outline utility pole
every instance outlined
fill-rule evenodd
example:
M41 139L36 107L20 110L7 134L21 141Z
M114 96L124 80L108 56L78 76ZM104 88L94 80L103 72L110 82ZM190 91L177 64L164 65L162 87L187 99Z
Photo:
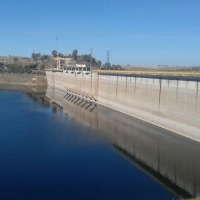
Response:
M90 48L90 62L92 68L92 58L93 48Z
M56 38L56 50L58 54L58 38Z
M110 66L110 61L109 63L110 57L110 51L106 51L106 70L107 68L107 71Z
M90 48L90 54L92 58L93 48Z

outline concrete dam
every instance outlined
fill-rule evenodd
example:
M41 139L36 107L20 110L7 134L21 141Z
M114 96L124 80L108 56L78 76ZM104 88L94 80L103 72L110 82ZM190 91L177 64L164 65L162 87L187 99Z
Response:
M46 74L49 87L58 89L66 94L65 97L74 99L78 101L80 99L96 103L128 115L149 123L176 133L186 137L200 142L200 77L184 76L155 75L141 74L106 73L106 71L78 72L59 70L50 71L46 70ZM52 94L51 98L54 98Z

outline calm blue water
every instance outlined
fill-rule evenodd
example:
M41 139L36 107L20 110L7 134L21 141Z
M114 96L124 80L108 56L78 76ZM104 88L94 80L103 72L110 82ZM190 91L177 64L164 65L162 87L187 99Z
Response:
M73 199L157 199L176 199L177 197L147 175L122 156L104 139L98 136L98 132L83 126L61 112L53 112L52 107L47 107L34 101L25 94L16 92L0 92L0 190L0 199Z

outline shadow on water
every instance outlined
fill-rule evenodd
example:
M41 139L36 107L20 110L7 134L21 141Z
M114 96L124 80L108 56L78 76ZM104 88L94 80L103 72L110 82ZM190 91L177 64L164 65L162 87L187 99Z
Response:
M200 196L200 144L196 142L168 131L133 118L120 113L84 100L66 94L66 92L59 89L48 87L46 97L54 108L55 113L61 111L69 116L68 117L73 119L80 124L95 130L105 138L114 149L133 164L180 198L190 198Z

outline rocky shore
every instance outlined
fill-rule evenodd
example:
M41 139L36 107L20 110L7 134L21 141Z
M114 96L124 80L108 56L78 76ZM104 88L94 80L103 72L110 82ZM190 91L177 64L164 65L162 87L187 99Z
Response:
M34 85L38 85L47 86L47 80L45 75L28 74L10 74L12 73L8 74L7 73L3 74L0 74L0 83L12 84L23 85L30 85L30 86Z

